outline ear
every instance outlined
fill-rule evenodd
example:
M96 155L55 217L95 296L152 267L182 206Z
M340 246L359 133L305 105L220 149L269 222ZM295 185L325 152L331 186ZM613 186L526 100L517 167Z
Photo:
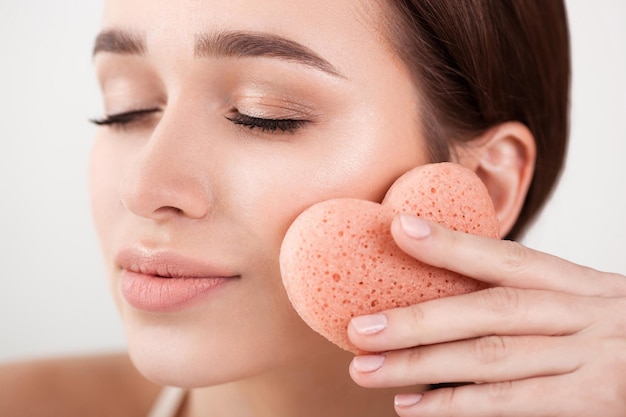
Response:
M486 185L495 207L500 224L500 237L506 236L516 222L524 203L534 172L536 156L536 148L534 136L524 124L517 122L506 122L491 129L480 137L460 146L457 150L458 162L474 171Z

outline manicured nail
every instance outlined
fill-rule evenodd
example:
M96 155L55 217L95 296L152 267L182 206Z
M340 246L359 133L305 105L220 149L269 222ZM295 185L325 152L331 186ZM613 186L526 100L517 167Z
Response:
M361 355L354 357L352 363L355 370L359 372L366 373L373 372L379 369L383 366L385 360L385 356L381 355Z
M357 333L365 335L378 333L383 330L387 327L388 321L386 316L382 314L374 314L370 315L359 316L352 318L351 323L352 327L356 330Z
M413 406L420 402L424 394L418 393L420 394L399 394L395 396L394 404L398 407L405 408Z
M429 225L424 221L417 217L404 214L400 214L400 223L405 233L411 237L417 239L422 239L429 236L431 233L431 229Z

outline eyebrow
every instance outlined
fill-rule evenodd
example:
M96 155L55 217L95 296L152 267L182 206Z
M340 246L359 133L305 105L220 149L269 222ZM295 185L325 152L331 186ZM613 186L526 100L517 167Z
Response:
M196 35L194 46L194 58L223 57L239 58L252 57L264 57L277 58L302 64L322 71L337 77L346 78L333 65L309 48L292 40L277 35L261 32L225 31L214 34L204 33ZM145 55L147 51L145 35L121 29L109 29L101 32L96 37L92 54L94 56L99 53L104 52L127 55Z
M235 58L252 57L265 57L278 58L299 63L318 69L335 76L345 78L332 64L307 47L292 40L272 34L260 32L227 31L214 34L197 34L194 49L194 57L231 57Z
M107 52L119 54L136 55L144 55L146 52L146 43L145 36L140 34L125 30L115 29L110 29L100 32L96 37L92 53L92 57L101 52Z

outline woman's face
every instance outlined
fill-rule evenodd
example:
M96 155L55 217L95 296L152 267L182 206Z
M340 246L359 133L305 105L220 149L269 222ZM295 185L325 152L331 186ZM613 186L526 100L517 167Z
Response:
M280 242L290 223L306 206L335 196L380 200L392 182L408 169L427 162L426 149L418 121L419 103L409 73L390 49L377 22L381 11L370 1L193 0L107 0L102 33L95 47L95 65L103 96L106 126L99 127L93 153L91 176L93 210L112 290L126 328L130 353L139 369L155 381L186 386L208 385L259 373L336 350L298 319L283 290L278 265Z

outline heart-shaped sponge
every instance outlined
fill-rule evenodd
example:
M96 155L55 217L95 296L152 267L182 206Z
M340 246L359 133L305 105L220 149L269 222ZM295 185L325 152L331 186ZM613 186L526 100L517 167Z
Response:
M345 350L360 352L347 338L347 326L351 318L358 315L369 314L391 308L411 305L439 297L464 293L486 288L485 284L449 271L424 264L405 254L394 242L390 232L392 218L399 213L409 213L444 225L455 230L496 238L499 232L498 220L491 200L483 183L472 171L454 163L439 163L419 166L400 177L391 187L381 204L357 199L337 199L320 202L305 210L291 225L283 241L280 256L280 265L283 282L290 300L297 312L310 327Z

